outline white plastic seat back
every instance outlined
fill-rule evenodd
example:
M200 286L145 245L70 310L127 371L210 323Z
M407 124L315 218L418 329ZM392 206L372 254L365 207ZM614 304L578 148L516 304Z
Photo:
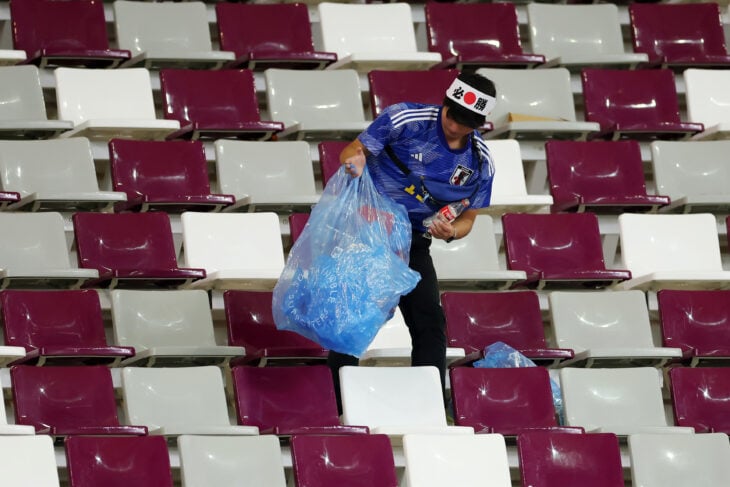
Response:
M208 277L195 283L202 286L225 274L232 278L269 281L278 279L284 267L285 261L278 215L272 212L225 214L186 212L181 215L182 225L185 267L206 269Z
M40 213L0 213L0 227L6 237L0 241L0 268L13 272L19 272L72 269L70 261L69 248L65 236L63 219L60 213L52 212Z
M648 56L644 54L626 53L619 18L618 8L615 4L563 5L529 3L527 7L529 34L532 52L545 55L548 62L554 58L559 58L560 64L587 64L609 62L635 63L648 60Z
M6 49L0 49L0 65L14 65L21 61L24 61L26 58L26 53L24 50Z
M693 205L730 206L730 160L727 156L730 151L730 141L704 141L700 144L688 141L656 141L651 143L653 174L657 194L668 195L671 200L670 208L684 206L686 213Z
M705 433L694 435L677 435L643 434L629 435L628 440L631 469L632 485L644 487L683 487L693 485L720 486L727 485L730 478L730 444L727 433Z
M534 212L553 203L553 198L549 195L528 195L527 191L523 164L519 142L513 139L505 140L490 140L486 142L494 163L495 169L489 212L493 210L499 213L506 212Z
M265 72L267 103L271 119L285 123L284 137L292 129L292 125L299 124L298 130L334 131L348 129L359 132L367 127L361 93L359 77L356 71L347 69L333 71L269 69Z
M133 367L124 367L122 371L122 390L127 421L131 424L148 426L151 434L175 435L184 434L257 434L257 428L232 426L230 421L221 369L214 366L196 367L155 368Z
M0 78L2 82L0 86L0 121L8 121L12 120L27 121L47 120L47 113L38 68L33 65L24 65L20 66L10 66L0 67Z
M730 128L730 94L725 88L730 82L730 72L726 70L717 70L690 68L683 72L686 90L686 99L687 117L689 122L703 123L706 130L719 124L727 124L726 129Z
M112 318L115 344L134 347L136 352L153 347L198 346L215 346L213 322L207 292L200 290L171 290L167 291L139 290L112 290L110 293Z
M26 435L22 436L0 436L0 470L2 474L2 481L3 485L23 487L59 487L60 484L52 438L47 435Z
M309 144L303 141L280 141L275 144L264 142L217 140L215 145L217 176L221 193L234 195L238 201L249 195L251 205L264 204L292 204L313 205L318 199Z
M692 428L668 427L663 404L660 371L652 367L630 367L624 368L589 369L567 368L560 369L560 381L565 410L566 426L583 426L586 431L612 432L619 435L643 432L693 432Z
M499 434L457 435L436 435L408 434L403 436L403 449L405 460L405 487L440 487L448 485L470 486L487 485L494 487L512 487L505 438Z
M278 439L275 435L224 437L181 435L177 441L180 457L182 484L186 487L237 487L244 485L275 487L286 487L286 482L281 447Z

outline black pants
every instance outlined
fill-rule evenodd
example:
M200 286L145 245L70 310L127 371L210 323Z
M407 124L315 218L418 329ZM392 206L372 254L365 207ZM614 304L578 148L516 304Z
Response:
M432 240L423 237L420 233L413 232L410 254L409 267L420 274L421 278L414 290L400 299L399 306L410 332L412 342L411 365L416 366L431 365L438 368L443 391L445 391L446 346L445 319L440 303L438 283L429 248ZM337 398L338 409L341 413L339 368L346 365L358 365L358 357L331 351L328 357L328 364L332 371Z

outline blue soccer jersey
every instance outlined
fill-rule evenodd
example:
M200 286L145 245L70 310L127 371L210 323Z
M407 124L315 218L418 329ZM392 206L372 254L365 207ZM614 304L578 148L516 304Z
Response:
M406 175L391 159L385 151L385 146L390 146L397 157L416 176L425 176L427 181L438 181L456 186L470 185L478 180L479 188L470 199L470 207L475 209L488 206L490 202L494 168L491 156L485 142L475 129L464 148L453 150L447 144L441 123L442 106L411 103L399 103L388 107L357 138L369 152L367 159L368 169L378 189L406 208L414 231L426 231L422 224L423 219L434 213L435 208L422 201L421 195L413 192L411 182Z

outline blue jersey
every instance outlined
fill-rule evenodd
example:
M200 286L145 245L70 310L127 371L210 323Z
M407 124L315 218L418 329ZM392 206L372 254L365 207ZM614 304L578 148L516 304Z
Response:
M421 222L438 209L423 201L422 195L413 192L412 180L394 163L385 151L385 146L390 146L397 157L417 177L425 176L429 180L456 186L471 185L478 181L478 188L470 200L470 208L480 208L488 206L490 202L494 168L491 156L484 141L476 130L470 136L464 148L452 150L447 144L441 123L442 106L412 103L399 103L388 107L357 138L368 151L367 164L376 188L406 208L414 231L426 231Z

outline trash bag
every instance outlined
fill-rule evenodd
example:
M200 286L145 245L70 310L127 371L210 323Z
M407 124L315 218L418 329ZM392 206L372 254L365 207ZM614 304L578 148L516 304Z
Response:
M392 317L401 296L410 292L420 279L420 275L408 267L411 238L411 225L405 209L377 191L366 168L358 178L351 178L342 166L329 181L319 201L313 208L307 224L291 249L284 269L273 291L272 311L277 329L295 332L318 343L327 349L360 357L371 343L381 326Z
M506 368L535 367L536 364L517 350L502 342L495 342L484 348L484 357L472 363L474 367L489 368ZM550 381L553 403L560 424L564 424L564 417L563 402L559 383L551 377Z

